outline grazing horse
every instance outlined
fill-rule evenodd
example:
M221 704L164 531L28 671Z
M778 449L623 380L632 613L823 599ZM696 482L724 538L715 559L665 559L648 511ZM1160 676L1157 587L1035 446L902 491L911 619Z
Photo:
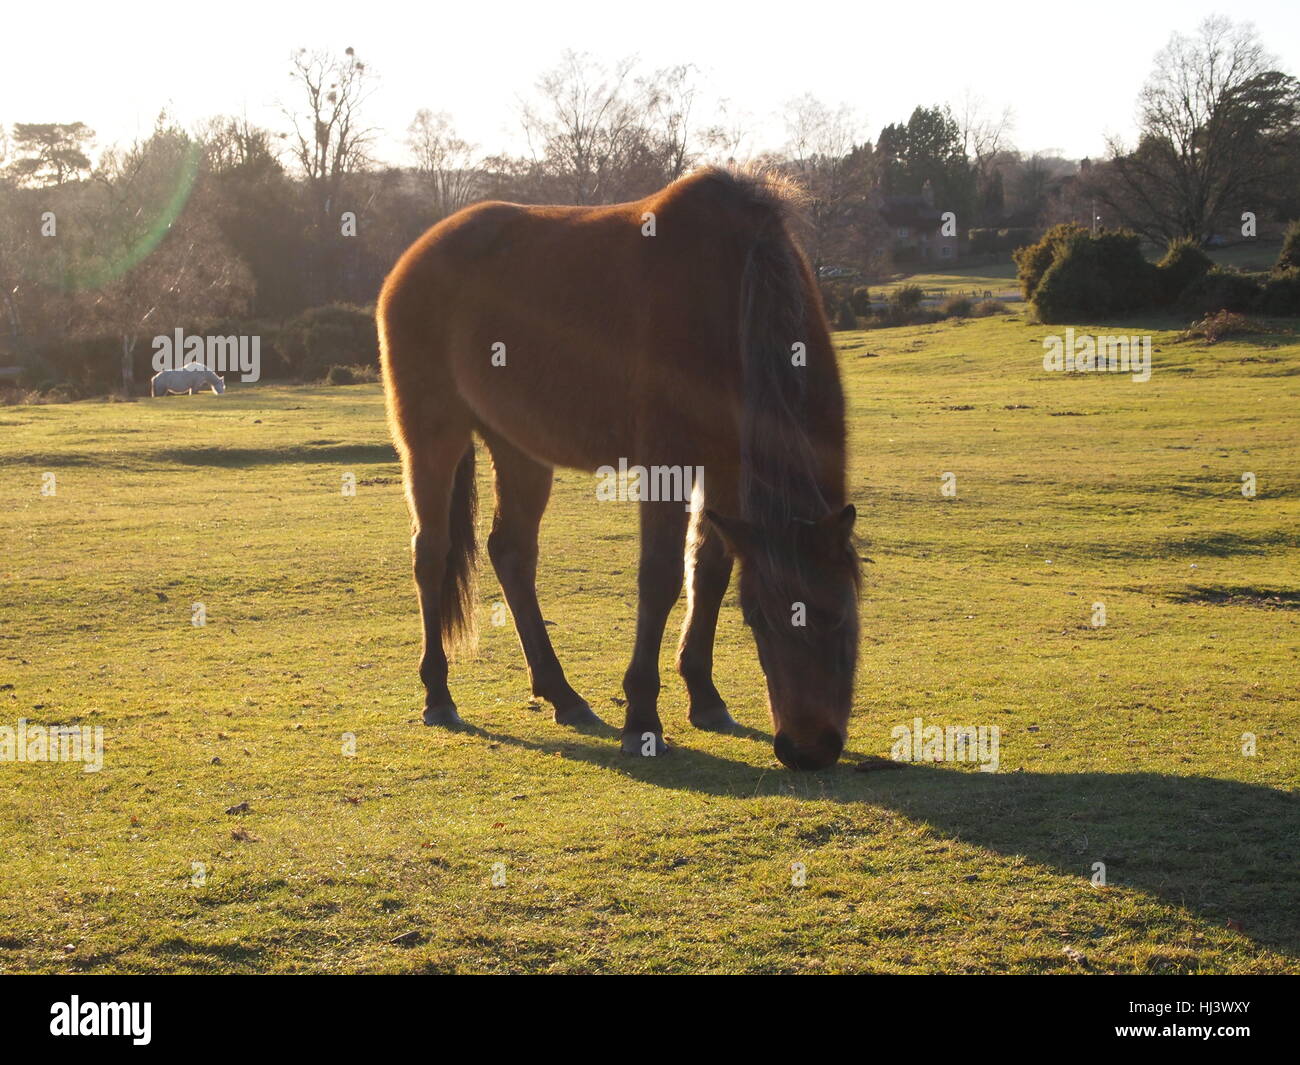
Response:
M494 464L496 507L487 547L517 628L534 694L552 703L556 722L576 725L599 721L567 680L550 642L535 590L539 527L557 466L588 470L622 466L703 471L694 502L638 490L641 540L635 646L624 680L623 751L651 755L665 751L658 708L660 649L666 621L686 578L688 605L676 662L689 694L688 720L699 729L724 730L736 726L711 677L715 628L735 558L740 563L740 602L765 674L777 757L790 768L823 768L837 761L846 740L858 643L859 565L851 534L856 511L845 502L845 399L814 275L792 235L791 192L776 179L707 168L637 202L595 207L530 206L487 201L461 211L434 226L404 254L384 283L377 310L389 423L403 467L424 638L419 673L427 694L422 720L431 726L461 724L448 687L448 651L472 632L476 543L473 433L482 438Z
M164 370L154 375L150 382L151 396L156 397L172 394L200 392L209 388L217 394L222 394L225 390L224 379L213 371L195 362L179 369Z

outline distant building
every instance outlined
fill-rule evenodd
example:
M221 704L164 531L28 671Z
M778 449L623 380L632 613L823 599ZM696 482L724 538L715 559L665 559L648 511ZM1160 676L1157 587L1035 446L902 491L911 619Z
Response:
M919 195L882 195L878 188L872 191L871 200L883 219L891 236L895 260L899 262L914 261L955 263L958 257L958 238L956 234L944 235L941 211L935 207L931 184L927 181Z

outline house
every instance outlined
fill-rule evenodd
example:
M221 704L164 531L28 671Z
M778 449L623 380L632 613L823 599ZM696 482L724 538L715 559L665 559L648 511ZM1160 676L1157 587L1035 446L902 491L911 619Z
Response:
M952 225L953 233L944 235L942 212L935 206L931 184L927 181L919 195L883 195L878 188L872 191L872 202L882 217L891 236L895 263L922 261L955 263L958 257L958 237Z

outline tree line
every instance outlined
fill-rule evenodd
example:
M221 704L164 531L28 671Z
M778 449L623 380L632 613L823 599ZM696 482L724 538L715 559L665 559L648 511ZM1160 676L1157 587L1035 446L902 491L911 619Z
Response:
M839 272L870 279L894 270L893 239L878 210L882 197L928 194L937 208L954 213L963 234L1022 233L1069 221L1123 227L1161 244L1187 239L1202 245L1239 228L1244 211L1264 224L1300 216L1300 84L1279 68L1250 27L1211 17L1191 36L1175 34L1157 59L1139 98L1140 126L1136 145L1111 142L1106 159L1074 161L1014 147L1012 110L991 111L978 99L922 105L867 138L849 107L832 107L807 94L784 108L785 143L773 149L752 145L752 122L723 103L703 121L698 72L688 65L648 71L631 59L610 65L570 52L539 78L519 113L525 152L489 154L462 138L447 112L420 109L405 132L406 158L397 166L377 158L378 131L366 122L374 75L356 52L294 52L287 74L293 92L278 129L260 128L239 117L217 116L187 130L163 112L149 136L91 157L96 136L84 123L16 123L0 131L0 284L7 346L15 350L83 343L101 354L110 337L128 384L141 363L142 338L223 317L278 324L326 304L369 305L396 258L429 225L478 199L595 204L637 199L704 163L753 162L785 171L807 190L806 246L818 273Z

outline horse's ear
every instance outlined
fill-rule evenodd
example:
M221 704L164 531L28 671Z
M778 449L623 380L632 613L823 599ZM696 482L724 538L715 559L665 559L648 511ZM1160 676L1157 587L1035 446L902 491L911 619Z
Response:
M856 508L851 503L838 512L833 512L814 522L795 522L806 528L811 536L811 543L815 549L833 558L838 551L851 547L853 527L856 520Z
M719 535L730 554L739 557L744 557L750 553L758 546L759 538L756 527L740 518L725 517L707 509L703 512L705 518Z
M824 524L828 522L846 543L850 540L857 515L856 508L853 504L848 504L837 514L833 514L824 519Z

